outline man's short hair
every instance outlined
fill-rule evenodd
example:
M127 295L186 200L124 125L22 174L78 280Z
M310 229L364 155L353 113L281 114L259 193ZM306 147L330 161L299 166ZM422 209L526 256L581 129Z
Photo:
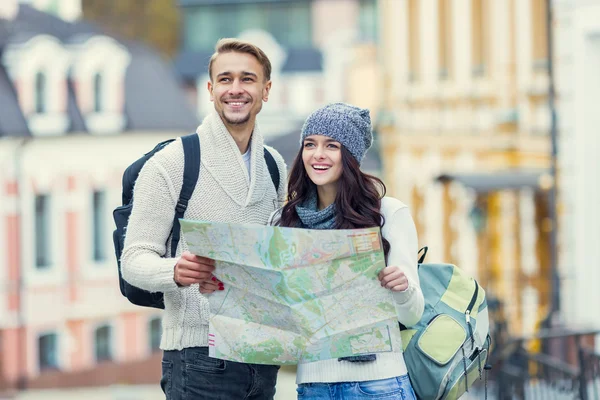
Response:
M270 61L265 53L258 47L248 42L247 42L232 38L225 38L220 40L216 43L215 52L211 57L208 67L209 76L212 82L212 65L216 58L221 54L233 52L244 53L254 56L263 68L264 75L266 81L270 80L272 67Z

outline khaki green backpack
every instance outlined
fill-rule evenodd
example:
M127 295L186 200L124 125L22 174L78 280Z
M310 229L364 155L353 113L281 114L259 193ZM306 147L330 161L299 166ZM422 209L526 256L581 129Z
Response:
M485 292L476 281L459 268L450 264L433 264L423 263L427 250L426 246L419 261L419 272L420 284L425 300L425 309L421 320L412 327L401 327L405 361L413 388L420 400L457 399L465 393L477 379L481 379L490 367L486 364L490 348L489 321Z

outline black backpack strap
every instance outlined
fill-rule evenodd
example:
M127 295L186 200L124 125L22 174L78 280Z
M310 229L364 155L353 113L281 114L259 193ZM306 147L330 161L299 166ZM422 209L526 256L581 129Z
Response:
M171 249L171 257L175 257L181 231L179 219L184 217L185 212L196 185L199 176L200 166L200 157L201 155L198 135L195 133L181 137L184 151L184 171L183 182L178 202L176 207L172 230Z
M150 151L130 165L124 172L122 182L122 205L126 205L132 202L133 196L133 188L141 170L145 163L156 153L176 139L170 139L159 143Z
M275 187L277 193L279 188L280 182L280 176L278 167L274 158L270 152L264 147L264 157L272 180Z
M428 251L428 246L425 246L421 248L418 253L420 256L418 260L418 264L422 264L424 262L426 255Z

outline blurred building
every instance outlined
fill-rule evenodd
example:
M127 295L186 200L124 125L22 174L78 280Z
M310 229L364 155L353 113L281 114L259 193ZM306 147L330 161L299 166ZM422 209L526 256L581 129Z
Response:
M299 148L298 139L301 125L308 114L326 103L344 101L370 108L375 114L380 102L378 87L382 84L378 74L378 60L376 54L378 39L378 0L180 0L183 25L182 30L182 48L175 60L175 66L191 101L197 108L198 116L203 117L213 107L206 89L208 78L207 66L219 38L236 37L251 41L266 52L272 63L272 88L269 100L264 106L258 118L261 128L269 143L276 140L274 144L289 165ZM367 162L370 172L378 173L380 162L376 151L370 151Z
M101 26L106 33L125 39L135 40L146 44L151 47L165 58L170 60L179 47L180 27L180 17L179 6L175 0L144 0L140 1L130 0L61 0L65 1L80 1L81 14L83 19Z
M0 389L105 385L112 383L157 382L160 376L160 312L131 305L119 293L114 253L110 237L114 225L110 212L121 202L121 175L128 165L160 141L193 131L198 122L172 74L172 70L150 49L135 42L119 40L103 34L99 28L83 21L69 22L13 0L2 0L0 8L0 240L3 244L0 255Z
M81 17L82 9L82 0L19 0L17 1L9 0L4 2L6 7L14 7L14 5L18 3L25 4L44 12L58 17L67 21L75 21Z
M600 255L600 216L600 190L597 174L600 170L600 139L598 133L600 125L600 114L597 109L600 99L600 0L583 1L577 0L553 0L554 26L556 49L556 83L559 94L558 102L560 138L559 164L561 196L563 203L559 228L561 233L561 265L565 278L563 288L562 309L565 320L568 324L600 325L600 309L594 305L600 303L600 292L597 287L600 277L600 271L597 266Z
M546 8L546 0L380 0L382 28L380 54L384 69L381 96L385 102L378 120L386 182L392 193L410 205L418 230L421 244L430 246L430 261L453 262L476 275L491 296L498 298L512 334L525 334L533 331L550 310L550 235L552 228L548 206L548 189L553 185L548 170L550 163L550 115L548 103L548 62Z

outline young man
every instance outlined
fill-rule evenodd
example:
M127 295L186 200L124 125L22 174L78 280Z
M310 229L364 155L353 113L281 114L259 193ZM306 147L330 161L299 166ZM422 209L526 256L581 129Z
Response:
M161 347L164 351L161 386L168 400L199 399L273 399L278 367L230 362L208 357L208 321L210 313L208 301L200 292L198 284L211 277L214 267L214 261L189 254L184 240L180 240L176 258L163 258L170 246L170 232L183 179L184 156L181 141L177 140L153 156L142 169L135 185L133 207L129 222L121 261L123 277L134 286L150 291L164 293L165 307ZM197 130L201 146L200 176L184 218L222 222L266 224L271 213L283 203L287 186L285 162L277 152L269 148L278 166L280 178L279 188L275 188L264 159L263 138L254 120L269 96L271 65L265 53L254 45L233 39L223 39L217 43L215 52L210 61L208 89L215 110L207 116Z

